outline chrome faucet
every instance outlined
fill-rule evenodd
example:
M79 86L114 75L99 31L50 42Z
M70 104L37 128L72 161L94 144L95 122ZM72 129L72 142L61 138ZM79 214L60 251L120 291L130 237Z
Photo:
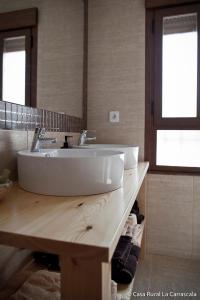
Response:
M89 131L85 130L82 130L80 134L79 140L78 143L79 147L80 146L84 145L86 141L89 141L96 140L96 137L92 137L92 138L87 137L87 132Z
M40 150L40 145L44 143L56 143L56 138L46 138L44 137L45 133L45 128L36 127L35 130L35 131L33 139L31 148L31 152L39 152Z

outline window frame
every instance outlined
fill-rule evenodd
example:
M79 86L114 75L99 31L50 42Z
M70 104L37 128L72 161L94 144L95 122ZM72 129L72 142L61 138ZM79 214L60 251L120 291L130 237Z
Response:
M25 101L24 105L26 105L30 106L31 104L30 98L31 92L31 86L30 84L31 76L31 31L30 29L20 29L16 30L0 32L0 52L1 56L0 63L0 97L3 101L7 101L3 98L3 51L4 44L3 46L4 39L12 37L23 36L25 36L25 49L26 53L25 70ZM8 100L10 102L14 99L10 99L10 101Z
M172 174L177 173L191 173L193 174L200 173L200 168L196 167L161 166L156 164L156 154L157 142L156 138L157 130L200 130L200 82L197 87L197 118L162 118L162 42L162 23L163 17L181 14L197 12L198 14L198 61L200 62L200 4L189 4L178 6L149 9L146 10L146 51L145 55L146 63L146 72L145 107L145 159L150 162L150 172L156 172L161 173L163 172ZM199 82L200 76L200 63L198 65L197 78L197 82Z
M26 46L25 44L26 52L26 64L25 87L25 106L36 107L37 101L37 30L38 16L38 12L37 8L31 8L22 10L3 13L0 14L0 99L5 100L2 97L2 88L3 80L2 82L3 70L3 47L2 42L4 38L13 36L24 35L26 36Z

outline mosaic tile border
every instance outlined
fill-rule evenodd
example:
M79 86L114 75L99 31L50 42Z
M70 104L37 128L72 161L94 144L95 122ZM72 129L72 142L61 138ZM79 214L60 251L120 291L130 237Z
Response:
M83 120L81 118L67 115L67 114L48 111L48 110L29 107L4 101L0 101L0 129L13 130L34 130L36 126L43 127L47 130L45 131L69 132L79 132L82 128L83 124Z

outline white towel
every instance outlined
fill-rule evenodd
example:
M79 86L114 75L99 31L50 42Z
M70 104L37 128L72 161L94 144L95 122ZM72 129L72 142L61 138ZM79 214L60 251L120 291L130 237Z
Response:
M140 247L141 247L141 243L143 234L144 226L144 222L140 223L142 224L137 224L133 226L129 225L127 225L124 229L122 233L122 235L124 235L128 236L132 238L132 243L137 246Z
M122 235L132 236L133 227L137 224L137 218L135 214L130 214L129 217L128 217L123 230L122 233Z
M50 272L45 270L41 270L34 273L30 276L16 293L10 297L10 300L60 300L60 274L55 272Z
M117 283L116 282L112 280L111 283L111 299L113 300L117 300Z
M130 214L127 220L127 221L129 224L130 225L136 225L137 223L137 216L136 215L132 213L133 214Z
M133 227L132 238L132 243L137 246L140 247L141 247L141 243L143 234L144 226L144 222L140 223L142 224L138 224Z

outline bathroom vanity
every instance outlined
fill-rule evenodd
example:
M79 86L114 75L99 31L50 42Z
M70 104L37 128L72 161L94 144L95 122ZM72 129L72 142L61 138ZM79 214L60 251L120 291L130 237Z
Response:
M60 258L61 274L61 300L75 300L79 299L96 300L110 300L111 290L111 259L128 216L137 197L139 201L141 211L145 216L145 177L149 166L148 162L143 162L138 164L138 168L125 171L123 187L112 192L97 195L87 196L65 197L45 196L27 192L19 188L18 184L14 184L6 199L0 201L0 244L7 245L34 250L58 254ZM144 231L142 246L142 257L145 253L145 233Z

